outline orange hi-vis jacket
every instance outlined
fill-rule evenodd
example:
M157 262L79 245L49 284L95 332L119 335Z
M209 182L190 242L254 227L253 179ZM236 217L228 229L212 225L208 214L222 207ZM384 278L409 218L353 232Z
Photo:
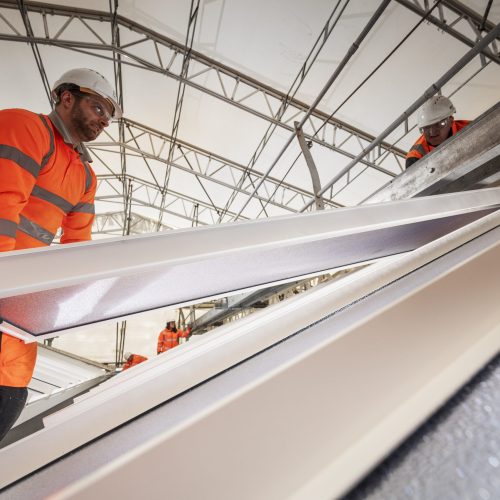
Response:
M125 370L130 368L147 360L148 358L144 356L136 354L132 354L127 360L127 361L123 366L122 370Z
M48 117L20 109L0 110L0 251L31 248L50 245L58 229L62 228L61 243L67 243L90 240L94 213L94 200L97 182L89 163L90 159L85 148L81 144L75 149L62 121L54 110ZM26 387L30 381L36 360L36 342L27 344L4 333L0 345L0 384L15 387Z
M419 159L426 155L433 150L436 146L429 145L427 141L424 134L422 134L406 155L406 160L412 158ZM452 124L451 131L451 135L454 135L463 128L471 122L467 120L454 120Z
M21 340L5 333L0 332L0 385L12 387L26 387L31 379L36 360L37 350L37 346L36 342L27 344Z
M158 354L168 351L170 349L175 347L179 345L179 335L178 333L166 328L160 332L158 339L157 350Z

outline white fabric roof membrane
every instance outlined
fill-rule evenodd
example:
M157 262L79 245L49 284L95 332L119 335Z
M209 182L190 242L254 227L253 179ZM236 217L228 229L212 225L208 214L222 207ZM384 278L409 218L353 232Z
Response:
M253 165L252 157L270 124L269 117L277 112L280 101L251 88L220 71L210 70L197 60L191 58L179 122L177 139L242 166L240 170L214 163L209 154L203 158L186 148L175 148L160 228L183 227L233 220L251 193L257 178L242 180L243 169L250 164L256 172L266 172L293 131L279 126ZM200 2L193 38L193 50L219 64L285 94L291 89L296 90L295 98L310 106L381 2L354 0L301 2L297 1L254 2L217 0ZM463 55L478 36L474 29L486 12L487 0L468 2L466 7L454 0L445 0L431 13L439 21L440 15L463 40L458 39L431 23L423 22L375 74L335 113L334 117L375 137ZM120 2L118 7L125 117L167 135L172 133L179 82L176 77L183 61L162 43L143 37L152 31L183 46L188 32L189 2L171 1ZM97 214L123 212L123 190L131 187L133 216L158 221L162 189L165 185L169 144L126 125L126 171L132 184L124 186L117 176L122 172L117 125L112 125L93 147L95 171L104 177L98 188ZM113 81L111 26L105 16L94 18L77 1L47 3L67 9L39 10L36 3L25 2L28 16L49 83L70 67L92 66ZM25 38L26 29L16 3L5 2L0 8L0 33L6 35L0 44L0 58L8 63L0 78L3 91L0 100L0 107L21 107L48 112L48 103L33 53ZM329 116L422 18L402 2L391 2L359 48L316 108ZM261 201L254 198L240 214L247 219L296 212L304 203L299 194L279 188L283 181L311 194L311 178L295 139L270 173L277 181L264 184L259 191ZM458 118L474 118L498 101L500 78L498 62L477 56L441 89L444 95L452 95ZM355 205L401 171L402 157L368 157L388 173L360 164L352 170L352 175L339 181L325 197L340 205ZM351 159L315 142L311 151L323 185ZM338 145L349 154L358 154L369 142L348 136L344 130L325 127L323 142ZM292 85L302 68L332 13L328 28L334 27L300 85ZM488 11L484 34L500 20L500 7L496 1ZM415 128L395 145L405 152L419 135ZM89 1L84 7L109 15L109 2ZM305 124L304 131L313 135L322 122L315 119ZM456 7L476 11L475 19L457 15ZM387 139L390 144L405 134L403 125ZM291 108L282 116L289 128L295 119ZM142 230L157 229L151 224L143 224ZM133 32L127 24L129 20L136 24ZM102 223L99 232L106 233L108 228ZM410 129L415 123L415 116L409 118Z

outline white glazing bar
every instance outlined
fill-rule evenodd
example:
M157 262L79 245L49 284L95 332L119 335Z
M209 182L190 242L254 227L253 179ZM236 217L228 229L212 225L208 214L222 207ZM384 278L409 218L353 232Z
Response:
M205 335L197 342L188 343L144 363L107 382L73 405L45 419L46 428L0 451L0 460L10 465L0 469L0 487L5 486L116 427L311 325L308 335L321 325L320 320L391 283L400 283L402 278L481 235L495 230L500 224L500 213L496 212L408 254L365 268L337 282L328 283L287 301L269 307L236 323L225 326ZM439 361L452 363L489 335L491 326L500 323L500 311L497 306L500 284L498 262L500 243L498 235L482 251L492 268L475 267L463 275L463 285L469 287L466 295L455 280L435 296L425 282L397 292L390 306L353 319L353 331L378 317L383 319L363 331L363 337L346 346L347 338L358 338L347 329L324 341L331 355L326 362L331 369L326 380L303 380L301 389L314 395L318 414L322 413L322 397L316 390L324 383L341 396L353 395L352 403L365 402L370 409L369 397L376 398L386 380L379 380L377 370L354 371L344 364L362 365L363 359L375 361L382 367L405 366L398 358L410 356L412 366L418 366L421 385L413 387L414 392L420 390L438 370ZM188 461L199 452L200 445L189 441L189 427L202 425L205 417L231 406L232 397L185 422L177 428L172 428L100 473L91 482L107 481L121 467L140 459L140 470L146 473L154 450L169 443L183 441L184 453L163 448L165 455ZM290 442L295 438L298 415L281 416L278 409L269 410L268 405L279 396L275 395L266 402L259 401L254 408L277 414L269 417L270 428L257 433L264 441L272 439L273 427L280 418ZM224 446L229 446L223 429L231 430L235 418L224 415L221 431L214 443L221 443L220 452L211 450L214 467L223 467L231 478L230 464L224 463ZM477 331L456 333L456 325L476 311L470 301L470 296L482 296L477 283L484 283L487 300L479 301ZM356 415L348 399L339 404L343 421L322 422L336 434L344 436L348 430L349 415ZM389 393L405 397L404 377L396 371L384 372L384 376L399 383ZM266 458L264 443L259 451L246 442L241 449L251 449L257 462ZM181 488L181 478L168 477L175 498L186 498L176 488ZM292 381L282 381L279 390L290 395L297 389ZM436 320L436 332L423 332L421 320ZM427 281L439 282L451 273L448 268L447 273L433 271ZM396 311L401 306L397 324L383 317L387 310ZM208 423L204 430L194 433L201 439L214 438ZM266 381L257 379L248 387L242 389L242 397ZM323 348L317 345L299 356L304 359ZM430 364L427 356L437 347L440 355ZM384 411L391 412L399 401L391 399ZM252 419L254 415L243 411L236 420ZM460 271L468 262L454 264L460 284ZM292 366L292 361L275 369L277 374ZM270 463L270 473L276 470L285 475L283 468ZM499 345L493 348L489 343L490 354L500 347L499 335L493 338ZM372 465L372 461L360 460L362 470ZM297 401L297 411L311 407ZM348 387L352 376L360 386ZM365 421L366 429L374 428L374 422ZM345 451L356 443L345 443ZM252 498L273 498L265 495L257 495ZM302 478L303 485L313 477ZM363 394L356 394L366 384ZM426 370L432 364L433 373ZM448 338L450 345L443 349Z
M202 299L259 285L270 285L338 267L409 251L448 233L498 208L500 204L500 188L487 189L328 211L169 232L143 236L132 236L51 248L1 253L0 258L0 313L4 331L22 336L44 338L72 328L165 306L192 303Z
M311 346L283 364L245 384L239 390L172 429L168 429L137 448L54 495L55 500L78 500L115 494L125 498L130 489L140 484L142 494L152 498L162 494L167 483L169 494L176 499L209 498L250 500L256 498L305 500L338 498L409 434L500 350L500 272L497 264L500 257L500 239L497 229L484 246L463 260L443 269L435 262L416 276L408 276L411 284L407 287L405 279L392 290L381 290L380 308L370 314L353 318L348 326L339 327L343 319L333 317L301 335L326 334L328 329L337 330L335 335L325 335L323 342ZM196 480L191 481L182 473L197 470ZM175 463L165 469L165 461L172 457ZM161 474L163 485L156 480ZM223 480L215 480L222 472Z

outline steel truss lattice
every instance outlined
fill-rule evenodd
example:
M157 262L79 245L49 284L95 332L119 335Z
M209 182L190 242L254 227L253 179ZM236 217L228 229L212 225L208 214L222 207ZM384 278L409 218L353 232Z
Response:
M34 37L24 36L1 10L18 9L14 0L2 0L0 4L0 18L4 20L0 25L0 39L20 42L33 41L39 44L55 46L74 50L105 58L112 59L112 54L117 53L123 56L121 63L160 73L177 80L181 79L182 61L186 48L181 44L119 15L115 16L106 12L26 2L25 5L32 19ZM196 51L190 51L190 71L184 82L189 86L277 125L290 132L294 132L293 122L300 119L308 110L308 105L296 99L291 99L281 92L211 59ZM305 138L351 159L357 155L350 150L352 145L366 146L373 139L371 135L333 118L329 118L327 114L315 109L303 127ZM393 169L384 168L381 163L387 164L396 157L403 158L405 154L402 150L383 142L380 147L372 156L360 162L393 178ZM102 24L112 22L119 26L123 37L124 29L136 36L136 40L116 46L109 40L110 28L104 33ZM84 40L73 40L74 26L77 22L89 38ZM315 135L324 123L320 135ZM140 51L133 52L140 46Z
M29 15L31 28L27 36L23 15L16 0L0 0L0 40L23 42L53 46L81 52L114 61L115 79L121 95L122 69L124 64L165 75L289 131L294 132L293 122L306 115L309 109L308 105L186 47L135 22L117 14L116 7L110 12L99 11L32 2L23 2L23 11ZM100 182L110 187L111 191L100 196L99 200L122 204L124 208L124 223L135 217L148 217L133 212L134 207L156 208L159 222L163 213L169 213L188 221L193 225L232 221L240 215L215 204L206 191L206 196L188 196L165 188L149 166L148 161L163 163L164 172L171 168L192 175L202 187L215 184L231 193L249 195L286 213L302 210L314 197L313 193L268 176L262 181L263 174L178 140L170 162L164 160L172 142L169 136L129 120L119 122L117 138L108 133L109 142L92 143L92 152L112 174L99 176ZM367 169L375 169L391 179L401 167L405 152L383 141L367 154L359 157L374 138L368 134L315 109L303 127L305 139L340 154L350 160L356 159ZM493 29L494 25L456 0L441 0L434 16L427 18L430 22L469 46L473 46L481 35ZM131 175L127 168L128 157L141 157L150 173L143 176ZM431 2L427 0L397 1L423 17ZM121 171L120 175L100 156L102 151L115 153L120 149ZM500 63L495 40L489 48L484 48L480 55L481 59ZM340 206L331 200L337 192L332 185L323 197L328 207ZM181 62L188 56L190 61L189 72L183 76ZM253 186L261 180L262 185L257 196L251 194ZM328 21L323 33L325 37L332 31ZM358 178L358 174L346 179L347 185ZM469 31L461 29L464 23L469 27ZM124 224L123 235L129 232ZM160 204L165 196L165 205Z
M164 153L168 150L172 141L171 136L145 126L129 119L123 119L123 142L119 140L118 133L113 134L113 129L106 129L105 133L109 141L94 142L88 145L96 160L101 161L111 173L113 168L103 158L103 152L116 154L119 147L128 156L142 159L144 175L131 177L135 183L139 183L149 190L147 199L153 204L159 201L165 189L152 169L151 161L157 162L166 168L167 160ZM196 177L208 189L214 184L227 190L228 195L234 190L249 195L252 188L264 175L256 170L248 172L244 166L214 153L200 148L178 139L171 163L173 169ZM263 191L267 196L261 199L278 208L284 213L297 212L302 205L314 197L313 192L297 187L273 177L267 177L263 184ZM214 215L205 220L205 223L215 223L222 213L222 207L214 205L208 196L203 199L183 196L200 207L199 220L204 221L203 212L212 211ZM236 214L230 211L224 211L222 222L233 220ZM337 203L326 201L326 206L339 207ZM236 187L245 174L244 182L240 188ZM172 196L175 191L169 188L166 196ZM124 179L123 175L114 175L118 179ZM106 174L107 179L114 177ZM99 178L104 178L101 174Z
M122 235L124 227L129 227L129 234L141 234L154 232L156 231L157 221L132 213L128 221L125 220L125 215L123 211L118 212L97 214L94 221L93 234L102 234L118 236ZM172 228L163 224L160 230L167 230Z
M437 15L428 17L428 21L468 46L473 47L482 36L490 31L494 28L494 24L488 21L484 21L473 11L461 3L455 0L442 0L438 6ZM395 0L399 3L420 16L424 16L428 8L429 0ZM495 40L492 44L493 50L486 48L481 51L483 65L486 58L500 64L500 59L498 45ZM460 31L456 28L458 25L462 28Z

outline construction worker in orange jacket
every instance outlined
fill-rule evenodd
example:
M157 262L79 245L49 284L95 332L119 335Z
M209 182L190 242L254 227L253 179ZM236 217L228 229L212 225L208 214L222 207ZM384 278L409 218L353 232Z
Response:
M179 337L176 326L174 321L166 323L165 329L160 332L158 339L157 350L157 354L160 354L169 350L179 345Z
M469 124L470 122L466 120L454 120L453 115L456 111L455 107L449 99L441 95L437 95L428 100L418 111L418 125L422 134L407 154L405 167L407 168L441 144L447 139Z
M96 188L96 177L90 165L91 158L83 143L96 139L112 118L121 116L121 111L114 90L105 78L93 70L80 68L68 71L53 85L52 94L55 107L48 116L21 109L0 110L0 251L23 249L50 245L58 229L62 228L61 244L91 240L91 230L94 217L94 199ZM26 343L3 332L0 337L0 440L6 434L21 412L27 398L27 388L35 366L37 347L36 343Z
M125 363L122 368L122 371L126 370L130 368L147 360L148 358L144 356L128 352L124 354Z

